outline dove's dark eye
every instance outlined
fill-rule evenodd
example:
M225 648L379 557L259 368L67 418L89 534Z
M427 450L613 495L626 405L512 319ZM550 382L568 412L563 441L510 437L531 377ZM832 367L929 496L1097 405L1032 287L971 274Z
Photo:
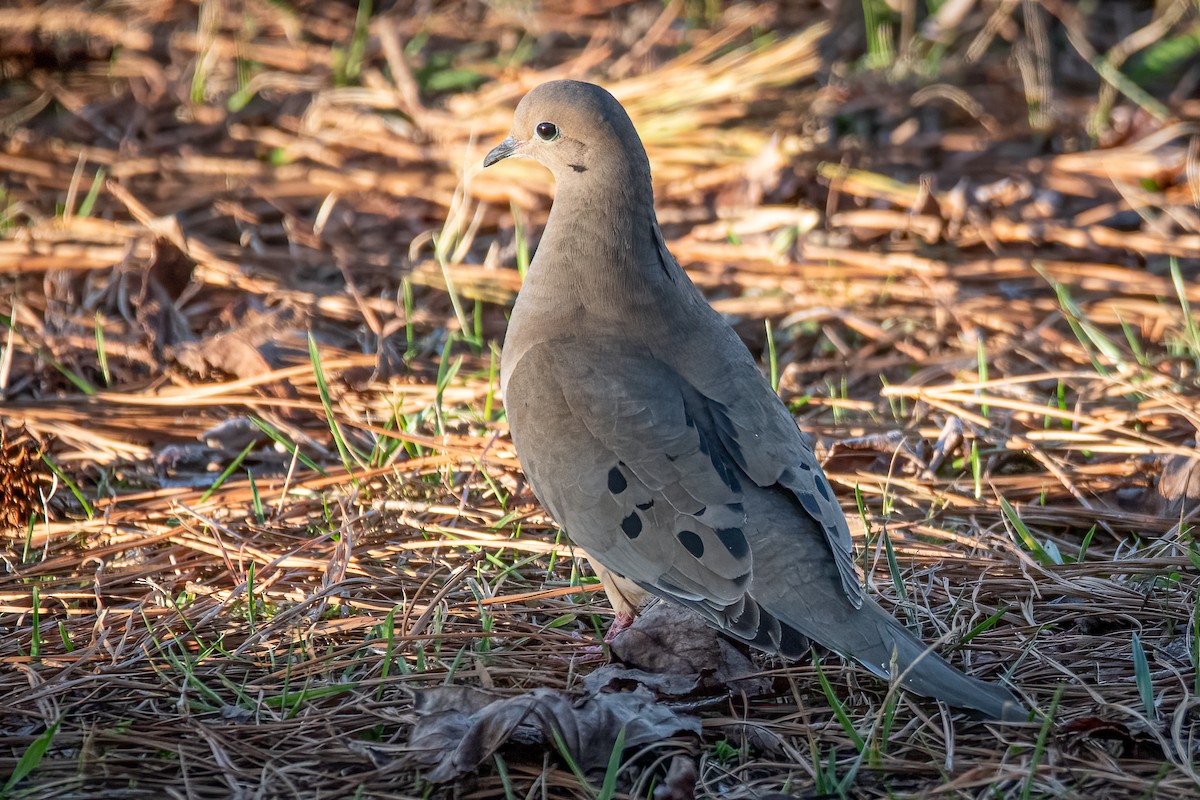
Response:
M560 134L558 127L554 124L549 122L541 122L536 125L535 132L538 138L544 141L549 142L557 139Z

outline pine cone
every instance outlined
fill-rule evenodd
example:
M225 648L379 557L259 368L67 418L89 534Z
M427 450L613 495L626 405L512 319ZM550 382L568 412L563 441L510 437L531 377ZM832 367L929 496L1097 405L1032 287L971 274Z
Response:
M40 506L38 487L42 472L39 444L22 425L10 426L0 420L0 530L16 529L23 530L29 523L30 517Z

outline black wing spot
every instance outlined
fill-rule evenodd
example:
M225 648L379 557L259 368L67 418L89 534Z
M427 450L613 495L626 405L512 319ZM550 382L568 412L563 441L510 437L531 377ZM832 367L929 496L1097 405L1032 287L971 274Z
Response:
M609 470L607 481L609 491L613 494L619 494L625 491L628 486L627 480L618 467L615 466Z
M733 557L740 560L746 557L749 553L749 548L747 539L741 529L737 528L721 528L716 530L717 537Z
M823 513L821 508L815 497L811 493L805 492L796 492L795 494L809 515L817 522L823 523Z
M621 529L628 538L633 539L637 538L642 532L643 525L642 521L635 511L624 518L621 523Z
M799 465L800 468L807 471L811 471L812 467L811 465L804 461L801 461Z
M654 500L652 499L644 503L640 503L636 504L636 508L640 510L647 511L651 509L654 504Z
M587 171L587 167L583 165L579 164L570 164L569 166L577 173L582 173Z
M818 490L826 501L832 502L831 497L830 489L827 478L823 475L819 473L815 475L815 483Z
M700 560L704 553L704 546L703 541L697 533L689 530L684 530L677 533L677 538L693 557Z

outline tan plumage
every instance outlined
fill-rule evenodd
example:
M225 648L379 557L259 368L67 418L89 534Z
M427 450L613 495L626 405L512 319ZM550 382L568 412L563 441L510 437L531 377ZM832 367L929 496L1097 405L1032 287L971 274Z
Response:
M507 156L531 157L552 170L557 182L556 198L543 236L512 314L502 356L502 385L514 444L534 492L568 533L600 565L641 589L693 609L718 628L761 649L795 658L807 652L807 637L862 663L885 679L897 664L905 687L1007 721L1026 716L1012 693L954 670L864 594L855 571L847 521L807 441L739 338L705 300L667 250L654 213L649 164L633 125L616 100L599 86L560 80L535 88L519 103L511 135L485 158L485 167ZM613 597L618 612L630 603L624 591Z

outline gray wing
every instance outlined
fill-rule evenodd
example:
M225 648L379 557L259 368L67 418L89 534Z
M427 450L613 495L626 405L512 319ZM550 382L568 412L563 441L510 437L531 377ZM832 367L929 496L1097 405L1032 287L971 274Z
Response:
M841 521L853 596L862 596L852 565L848 528L825 480L793 421L750 361L758 383L749 384L743 401L731 385L716 400L685 379L680 372L644 349L610 342L561 342L527 352L509 380L508 395L521 398L538 397L536 407L513 406L509 409L514 439L535 492L569 534L603 565L657 594L668 596L699 611L718 626L747 641L794 656L806 647L798 633L760 607L751 594L755 531L748 523L747 501L755 502L754 485L779 486L796 495L810 515ZM787 453L770 423L776 410L789 424L783 429L810 460L772 466L769 459ZM769 536L794 534L796 547L821 546L808 535L803 520L797 520L793 531L770 531ZM749 405L755 387L761 388L778 407ZM737 409L755 416L737 419ZM835 555L840 574L842 558Z
M716 345L723 357L708 356L696 351L681 353L675 361L685 381L704 397L717 430L724 453L757 485L764 488L778 486L793 494L812 521L822 533L834 559L846 595L855 608L861 607L864 594L855 569L852 541L847 520L806 436L800 432L793 418L765 378L737 335L721 321L717 312L706 306L701 310L714 317L722 334Z

